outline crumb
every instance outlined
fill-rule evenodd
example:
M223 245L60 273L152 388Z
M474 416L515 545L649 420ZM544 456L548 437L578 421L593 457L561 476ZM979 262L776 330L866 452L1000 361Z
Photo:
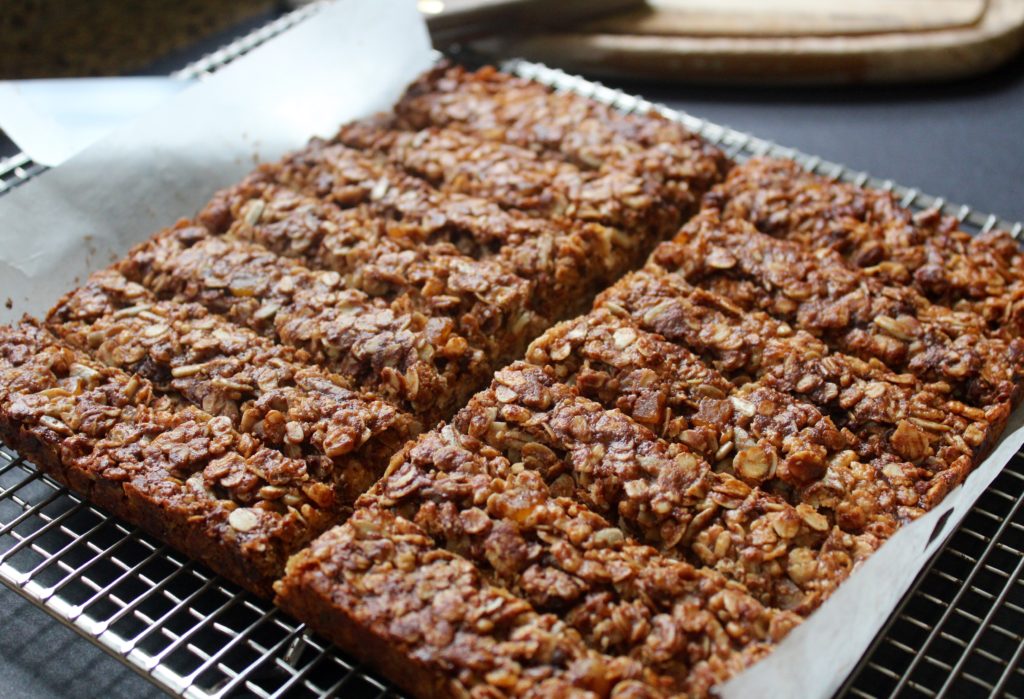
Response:
M9 297L8 297L5 302L5 308L9 310L13 309L13 299Z

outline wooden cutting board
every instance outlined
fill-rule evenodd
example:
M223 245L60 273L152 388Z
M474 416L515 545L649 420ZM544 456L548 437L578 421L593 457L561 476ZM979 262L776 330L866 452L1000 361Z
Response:
M525 57L589 74L696 82L784 83L867 83L949 79L983 72L1012 57L1024 44L1024 0L770 0L648 0L648 8L585 23L572 31L486 40L474 45L478 50Z

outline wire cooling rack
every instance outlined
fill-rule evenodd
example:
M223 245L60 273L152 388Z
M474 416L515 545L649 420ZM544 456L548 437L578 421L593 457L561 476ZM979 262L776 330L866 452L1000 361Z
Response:
M172 694L198 698L238 696L279 697L381 697L392 694L389 686L268 604L227 582L145 534L114 519L40 473L5 448L0 448L0 581ZM1022 535L1024 531L1024 456L1018 454L984 495L904 600L842 691L850 697L1024 695L1024 674L1020 667L1024 638L1024 599ZM905 206L917 209L940 207L975 232L1000 227L1019 237L1022 226L879 179L558 71L523 61L511 61L504 68L558 89L573 91L629 112L656 112L684 124L740 161L759 155L791 158L813 171L840 180L893 191ZM212 72L317 11L317 4L289 14L178 72L178 77L193 77ZM41 173L45 168L20 155L0 161L0 194Z

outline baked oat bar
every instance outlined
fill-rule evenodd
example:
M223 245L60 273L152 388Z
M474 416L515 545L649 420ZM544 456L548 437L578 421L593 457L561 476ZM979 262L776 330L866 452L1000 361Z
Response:
M389 129L375 121L363 121L344 126L336 137L342 144L379 153L414 176L421 178L442 190L488 199L507 209L517 210L545 218L561 216L577 221L598 223L612 227L630 236L639 236L652 242L663 239L677 227L682 213L659 191L640 178L622 170L586 171L564 161L543 158L531 151L504 143L479 139L455 130L430 129L414 132Z
M354 185L346 179L365 158L362 153L335 145L307 149L274 166L265 166L241 184L218 193L198 218L210 231L256 242L283 256L298 258L311 268L333 270L366 284L368 293L394 293L398 288L425 287L430 297L465 299L476 308L481 306L468 296L472 289L455 288L456 293L439 293L447 278L405 281L405 274L396 281L386 268L364 272L360 268L382 258L393 259L412 255L417 260L429 260L433 251L485 273L484 277L508 282L508 294L528 283L525 302L533 313L545 319L558 319L586 309L592 296L627 270L642 263L651 246L605 226L540 219L505 210L484 199L436 190L413 178L397 176L381 165L380 176L385 186L358 199L358 203L326 201L323 194L336 189L347 190ZM445 308L454 309L456 305L447 300ZM475 262L456 256L458 252Z
M535 82L514 77L487 67L471 73L460 67L442 66L417 80L395 107L397 125L414 131L434 126L458 130L486 139L502 141L543 154L557 156L583 168L627 170L664 189L669 199L684 212L693 213L703 192L721 177L730 165L722 153L676 123L655 115L628 115L595 101L566 91L554 91Z
M655 264L628 276L598 297L597 306L634 323L637 329L657 334L699 356L738 386L754 380L820 407L839 428L853 432L859 459L881 466L889 483L898 484L902 507L931 507L962 479L973 464L984 455L1003 429L1010 410L1005 403L982 409L969 406L951 395L951 386L942 382L927 384L911 374L896 374L876 360L865 361L832 351L819 339L758 311L747 312L720 295L691 286L679 276ZM901 460L884 457L895 453Z
M575 389L557 381L540 368L518 362L497 373L490 389L478 393L452 421L456 429L493 447L511 462L540 473L556 495L577 499L642 541L669 555L713 568L742 585L767 606L810 611L849 573L850 568L880 545L881 539L870 532L850 533L836 529L828 514L802 502L795 506L730 474L713 470L705 460L681 443L667 443L617 410L606 410L599 404L581 397ZM788 565L803 566L807 561L814 574L788 574Z
M0 327L0 435L3 441L50 475L118 517L136 525L258 595L268 596L288 557L340 518L344 512L330 485L310 475L303 461L266 447L255 437L235 431L228 420L158 397L148 380L102 365L57 340L39 325L27 322L15 327Z
M546 318L561 318L586 308L592 295L626 271L642 264L655 241L642 231L624 231L589 220L546 219L503 208L491 201L456 191L438 191L423 180L401 173L394 166L369 158L366 154L340 144L316 142L273 165L263 166L248 184L218 195L199 218L213 231L227 231L238 218L244 221L260 205L246 203L275 183L322 201L326 207L363 210L340 214L339 232L307 233L300 229L310 225L310 220L260 228L252 234L262 241L274 239L276 245L291 245L280 240L284 228L303 250L309 246L306 240L320 236L331 260L365 254L359 248L374 246L377 235L370 233L371 242L363 243L366 233L352 230L352 222L365 217L364 210L378 218L387 238L407 248L435 242L448 242L475 259L495 259L517 275L534 283L534 310Z
M360 506L387 509L416 524L439 545L471 561L493 583L528 601L537 611L556 613L577 631L590 647L603 652L624 655L675 681L673 691L705 695L712 684L723 681L763 655L799 620L798 616L765 607L717 573L666 557L647 546L639 545L611 523L571 498L554 496L538 471L518 468L494 450L446 425L407 446L391 465L388 475L360 500Z
M533 311L534 284L518 276L498 259L477 259L465 254L449 242L406 241L390 236L386 219L366 207L341 210L333 205L300 196L289 190L270 185L256 196L234 203L238 214L227 231L235 238L254 241L283 256L295 259L308 268L334 271L342 275L341 285L393 303L398 302L425 316L450 318L464 338L500 365L521 354L529 340L550 323Z
M390 679L403 690L420 699L490 699L496 697L646 699L669 697L670 679L660 677L634 660L590 650L576 631L554 614L540 614L526 601L490 583L468 560L440 548L416 525L385 510L358 509L346 523L329 531L288 562L287 575L276 584L276 604Z
M790 160L758 158L733 168L726 180L707 197L704 204L719 208L723 218L739 218L754 224L762 233L802 243L807 249L830 249L842 255L848 262L891 284L912 286L935 303L959 310L974 311L985 318L992 329L1000 329L1019 337L1024 329L1024 265L1019 244L1005 231L993 230L974 236L960 229L957 219L943 215L936 209L915 214L901 205L891 192L863 188L811 174Z
M91 354L103 363L149 380L163 393L180 398L210 414L230 418L233 428L283 452L287 456L304 460L310 473L334 486L341 501L350 504L380 476L398 446L421 429L415 419L376 396L355 391L346 380L310 363L304 351L274 344L251 330L227 322L199 305L159 301L143 287L128 281L114 270L94 274L84 286L66 296L47 316L51 331L75 348Z
M341 275L332 271L313 271L251 243L220 236L212 236L204 229L184 224L167 231L132 251L116 268L130 280L141 284L161 298L185 303L196 302L271 339L307 351L312 360L410 411L426 426L452 412L491 373L489 359L456 331L455 322L449 317L428 317L409 308L399 299L392 303L343 286Z
M910 482L900 470L888 469L893 479L870 463L858 463L870 451L856 431L840 428L814 405L779 390L772 382L761 380L736 387L690 351L635 326L630 320L599 308L587 316L555 326L532 343L526 355L527 361L548 371L562 383L571 383L581 395L622 412L667 440L682 443L716 468L793 503L807 502L828 508L841 530L856 533L867 531L880 538L887 538L900 523L922 514L915 494L902 492ZM914 468L887 453L902 469ZM827 504L815 495L828 492Z
M676 239L658 249L651 260L696 285L717 292L744 310L760 309L824 340L831 348L866 359L877 358L892 369L912 373L925 381L950 383L959 399L979 407L1015 402L1019 394L1018 384L1024 375L1024 339L1006 339L989 330L983 318L974 313L954 311L931 303L911 288L894 286L848 265L834 253L808 251L799 244L761 234L751 225L739 219L721 221L713 210L707 210L684 227Z

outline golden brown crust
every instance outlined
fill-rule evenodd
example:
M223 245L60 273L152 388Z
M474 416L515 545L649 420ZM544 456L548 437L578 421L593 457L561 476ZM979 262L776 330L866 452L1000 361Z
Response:
M230 323L196 305L160 301L113 270L95 274L83 287L67 295L48 315L49 329L69 344L108 365L148 379L164 394L176 396L212 415L230 418L232 426L291 456L305 461L310 472L333 484L340 499L349 505L380 476L393 452L419 429L415 420L374 395L353 391L346 380L309 363L305 352L274 344L249 330Z
M915 215L900 205L892 193L836 182L805 171L793 161L756 158L733 169L727 178L704 202L721 210L723 218L740 218L753 224L763 233L797 242L809 249L825 248L839 252L849 263L893 284L910 285L938 305L979 313L992 327L1020 337L1024 324L1022 256L1018 243L1005 231L994 230L974 237L959 228L957 220L932 209Z
M545 697L630 697L654 699L665 696L664 680L630 659L602 654L587 648L576 632L550 614L538 614L527 602L485 581L475 566L459 556L438 548L416 525L381 509L359 509L347 523L328 532L289 562L286 577L276 585L277 603L389 676L413 696L426 698Z
M38 325L26 323L14 328L0 327L0 428L4 441L60 481L116 515L139 526L258 595L269 596L271 583L280 575L288 556L338 519L343 511L330 486L311 477L302 461L289 458L232 429L228 418L217 418L155 395L152 385L141 378L102 365L57 340Z

